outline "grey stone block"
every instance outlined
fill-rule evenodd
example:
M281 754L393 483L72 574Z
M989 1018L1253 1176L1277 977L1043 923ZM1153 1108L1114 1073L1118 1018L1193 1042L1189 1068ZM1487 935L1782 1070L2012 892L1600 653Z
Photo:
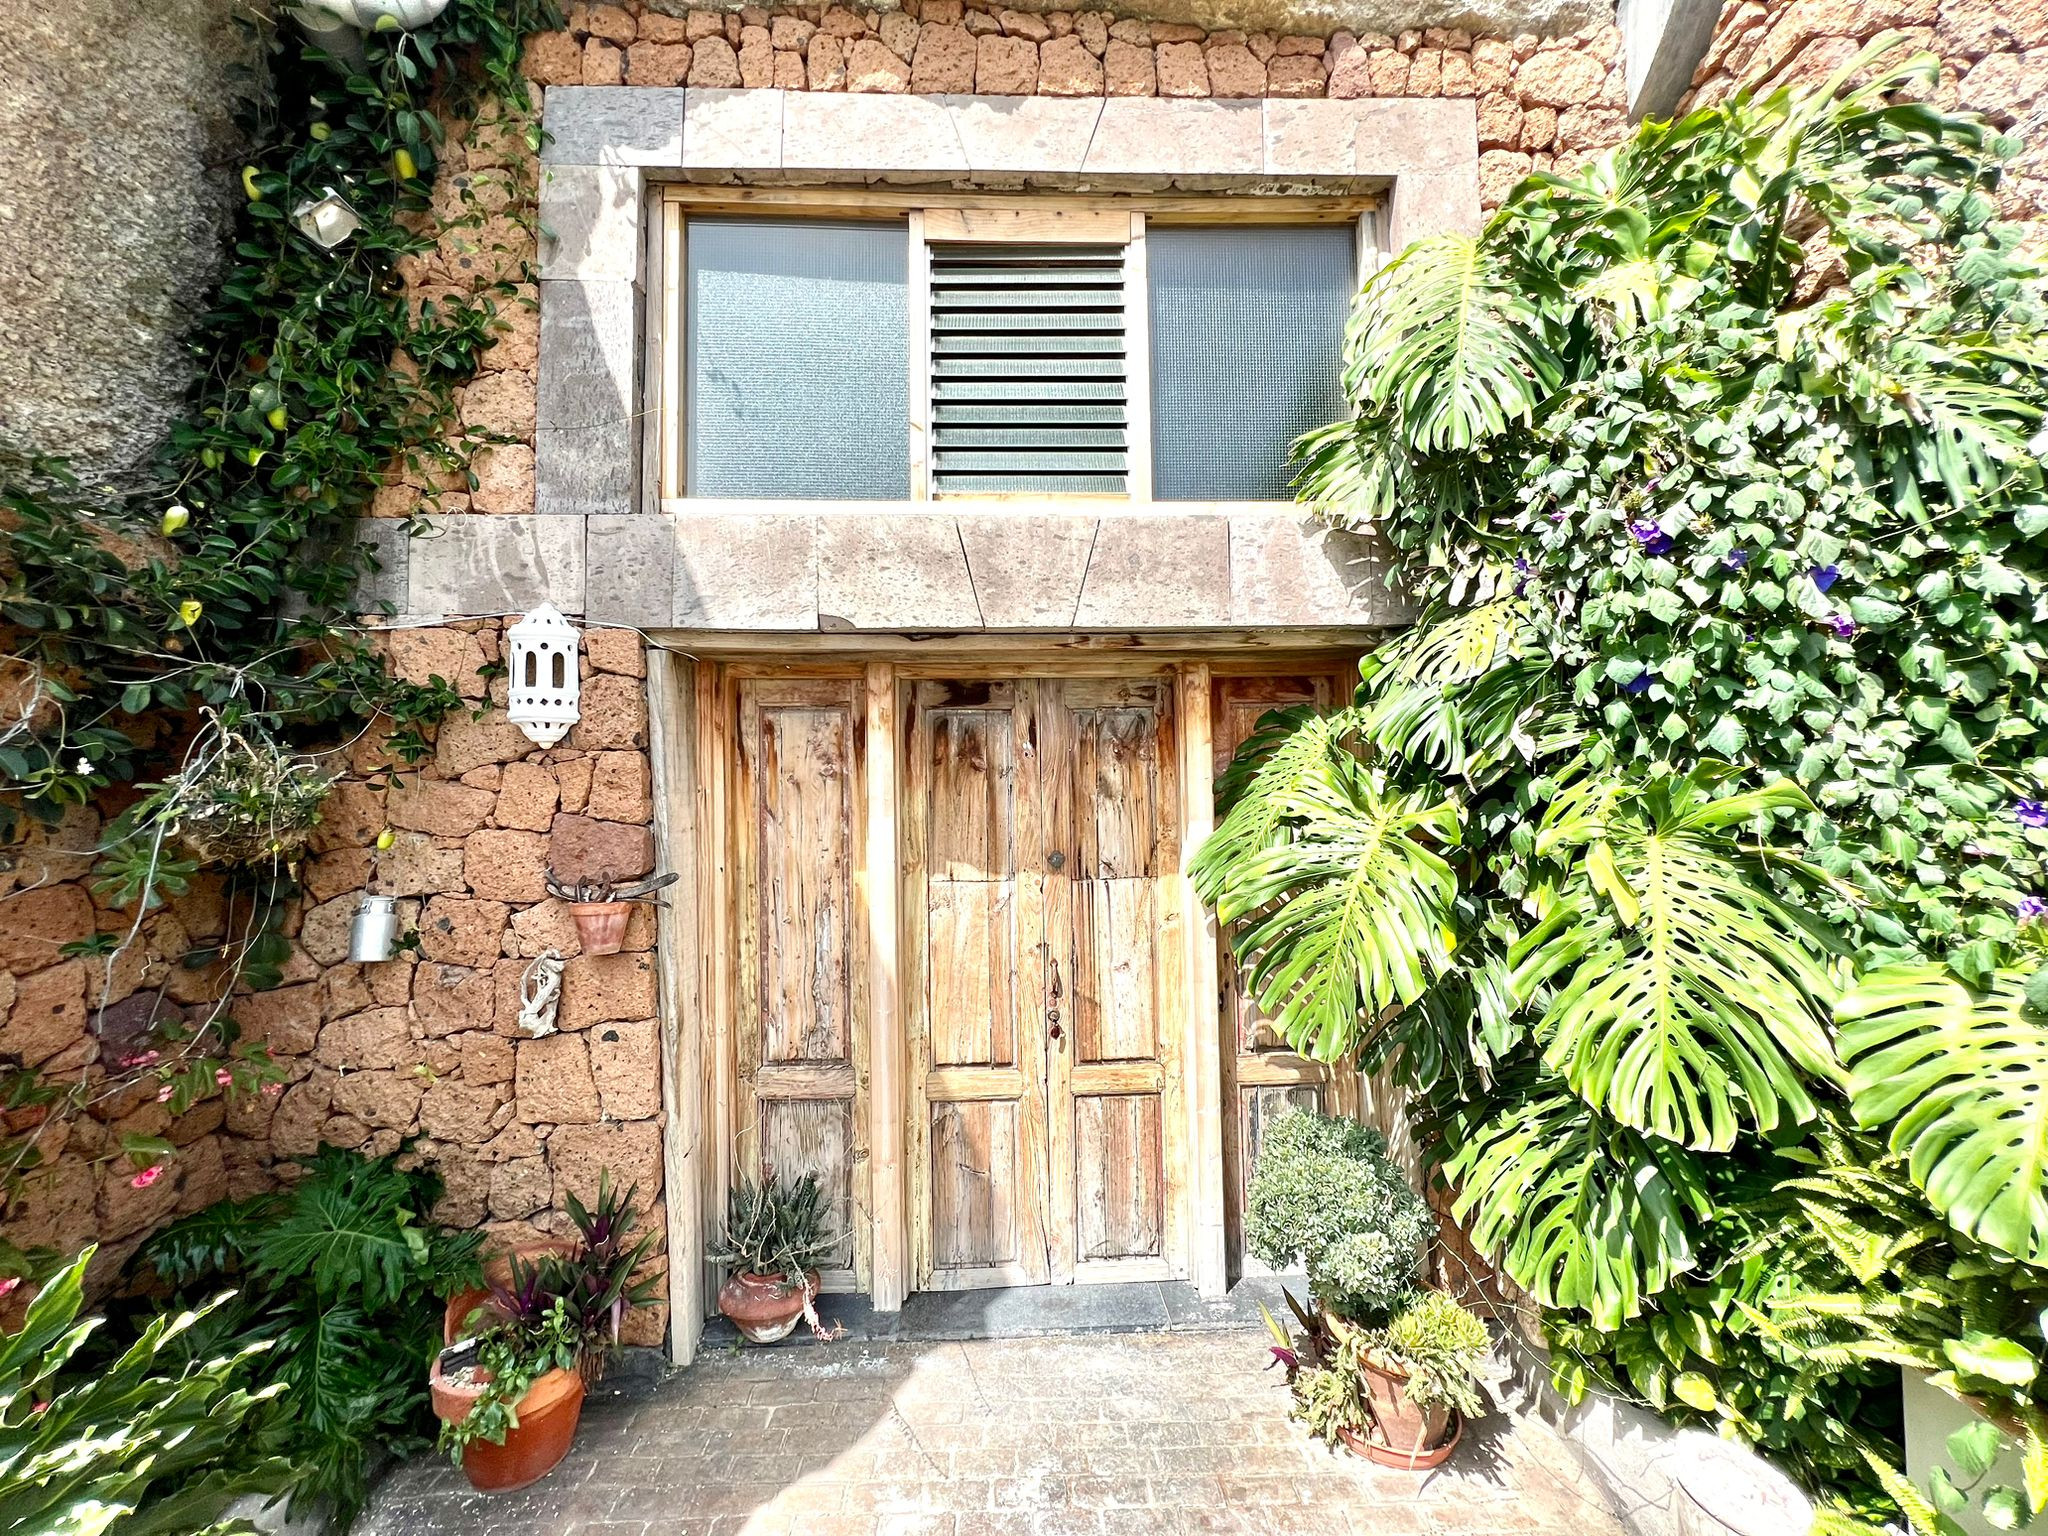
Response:
M404 611L421 618L522 613L541 602L550 601L566 613L582 614L585 603L585 529L581 519L525 515L505 516L464 514L433 518L410 550L409 596Z
M805 92L786 94L783 113L782 164L785 169L842 170L873 174L907 171L964 174L970 168L944 97L897 95L852 95Z
M366 613L381 612L381 605L388 604L391 613L406 612L409 599L410 540L405 519L365 518L358 520L355 529L356 542L372 547L378 568L364 572L357 586L354 602L357 611Z
M679 88L558 86L547 89L544 99L543 125L547 135L540 155L544 164L676 167L681 161L685 91Z
M1263 102L1263 171L1269 176L1353 176L1356 172L1360 101L1274 98Z
M542 168L539 192L541 278L636 281L641 277L643 176L636 167L553 165Z
M927 631L980 629L983 623L958 528L949 514L895 510L828 513L818 517L818 608L820 628L842 630Z
M639 461L638 288L626 281L592 282L556 279L541 282L536 432L536 512L552 515L622 514L635 510Z
M1405 174L1395 179L1387 220L1388 250L1396 253L1417 239L1444 232L1476 234L1482 225L1476 161L1451 171Z
M1086 155L1083 169L1093 175L1229 176L1262 174L1264 155L1264 116L1261 102L1119 97L1104 99L1095 135Z
M594 622L608 622L644 628L667 628L674 620L676 535L673 520L659 514L632 514L620 516L591 516L586 524L587 617Z
M1095 540L1098 519L1083 515L1040 515L994 512L958 515L956 521L982 623L990 630L1064 628L1073 624L1082 581Z
M808 513L753 514L732 512L680 515L675 520L673 622L679 628L731 630L815 631L818 627L818 564L816 518Z
M1369 536L1333 529L1309 516L1277 510L1232 512L1228 515L1232 624L1239 627L1297 626L1316 627L1377 626L1400 622L1410 617L1407 607L1385 584L1391 566L1384 543Z
M1468 98L1416 99L1367 99L1344 103L1357 113L1355 170L1359 175L1400 177L1416 173L1444 172L1477 164L1476 102Z
M1013 97L957 95L943 98L971 172L1075 173L1082 169L1102 112L1103 98Z
M687 168L724 170L777 169L782 163L785 93L779 90L698 88L686 91L681 165Z
M1105 629L1195 628L1225 626L1231 622L1229 523L1224 516L1211 513L1132 513L1102 517L1074 618L1075 627Z

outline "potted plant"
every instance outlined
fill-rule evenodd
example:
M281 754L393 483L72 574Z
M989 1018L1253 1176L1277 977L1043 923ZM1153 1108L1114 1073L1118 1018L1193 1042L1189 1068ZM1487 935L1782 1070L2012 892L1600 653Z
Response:
M578 1237L530 1244L495 1257L484 1264L485 1290L464 1289L450 1299L444 1315L445 1350L433 1373L435 1411L443 1420L442 1442L476 1487L489 1492L525 1486L556 1466L572 1443L585 1389L596 1384L618 1345L625 1312L654 1298L656 1279L633 1279L656 1239L652 1232L628 1242L637 1221L634 1186L621 1194L602 1169L596 1203L587 1208L572 1192L564 1203ZM471 1345L458 1367L443 1369L450 1355ZM574 1393L554 1377L561 1371L574 1375Z
M160 825L201 863L234 865L295 856L318 822L335 776L280 743L253 718L230 724L208 711L209 725L185 767L129 813L137 825Z
M1386 1155L1380 1134L1357 1122L1293 1110L1273 1124L1265 1136L1247 1200L1246 1238L1254 1253L1276 1269L1305 1266L1312 1304L1285 1295L1300 1328L1296 1338L1266 1315L1296 1395L1296 1415L1327 1440L1389 1465L1419 1469L1440 1464L1456 1445L1464 1421L1481 1411L1477 1391L1490 1343L1483 1323L1447 1296L1420 1290L1421 1261L1434 1225L1433 1214Z
M606 870L594 878L565 881L550 868L545 875L545 888L550 894L568 903L583 952L589 955L611 955L620 950L632 905L639 901L660 906L653 893L675 882L679 876L671 872L620 885Z
M820 1283L815 1265L838 1244L838 1237L826 1233L827 1214L822 1190L814 1172L784 1184L771 1172L758 1181L742 1180L731 1190L721 1248L711 1257L734 1270L718 1295L720 1310L750 1342L767 1344L789 1335L801 1318L822 1338L826 1334L814 1306Z
M433 1410L442 1423L440 1443L480 1492L510 1491L530 1485L558 1466L573 1442L586 1390L578 1368L582 1345L581 1328L565 1297L547 1295L539 1282L539 1267L515 1262L513 1285L493 1288L492 1306L481 1331L456 1350L444 1350L430 1371Z

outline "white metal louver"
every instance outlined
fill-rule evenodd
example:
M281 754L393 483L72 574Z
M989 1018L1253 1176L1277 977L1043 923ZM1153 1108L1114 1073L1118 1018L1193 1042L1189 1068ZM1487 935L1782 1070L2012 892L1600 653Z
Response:
M1125 319L1125 248L1120 245L949 243L930 247L931 490L936 494L1041 493L1124 493L1127 489L1128 360Z

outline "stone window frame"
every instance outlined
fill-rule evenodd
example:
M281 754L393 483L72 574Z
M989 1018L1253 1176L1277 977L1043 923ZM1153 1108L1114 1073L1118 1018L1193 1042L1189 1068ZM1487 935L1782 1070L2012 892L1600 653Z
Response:
M934 192L1376 197L1380 242L1389 253L1431 232L1476 230L1480 220L1476 107L1472 100L862 95L741 89L556 86L545 91L540 172L539 342L533 514L430 517L426 537L408 541L403 527L365 527L385 567L364 593L412 621L523 610L543 598L594 623L755 633L929 629L935 592L898 576L928 571L932 552L954 561L976 607L962 629L1376 627L1405 620L1406 607L1384 590L1382 557L1356 536L1331 535L1290 508L1270 504L1144 503L1071 530L1056 503L1036 519L940 512L952 502L764 504L749 515L664 508L657 497L659 433L644 430L660 384L650 314L661 306L657 183L781 190L879 187ZM1047 604L1031 556L1081 534L1092 552L1073 591ZM966 562L980 547L991 570L1017 564L1018 603L1005 610ZM749 566L753 584L728 594L721 573Z

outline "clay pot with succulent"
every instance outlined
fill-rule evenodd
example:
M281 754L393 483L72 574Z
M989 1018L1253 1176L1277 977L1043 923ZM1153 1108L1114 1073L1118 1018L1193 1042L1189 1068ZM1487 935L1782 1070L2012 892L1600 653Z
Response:
M710 1257L734 1271L719 1292L719 1308L745 1338L756 1343L773 1343L789 1335L801 1319L820 1337L829 1336L814 1306L821 1285L816 1266L841 1243L838 1235L828 1231L828 1214L817 1175L809 1172L786 1184L771 1172L759 1180L741 1179L731 1190L721 1245Z
M583 952L589 955L607 955L619 953L632 906L636 903L663 905L653 894L677 881L678 874L671 872L618 883L607 869L593 878L563 879L550 868L545 875L545 887L549 894L569 904Z

